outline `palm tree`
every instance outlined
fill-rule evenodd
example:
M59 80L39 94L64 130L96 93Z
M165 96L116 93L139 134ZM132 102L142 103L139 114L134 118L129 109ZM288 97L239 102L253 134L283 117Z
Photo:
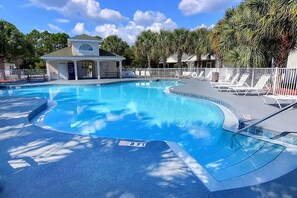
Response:
M163 68L166 68L167 62L167 58L173 53L172 44L173 40L173 36L171 32L163 30L161 30L159 34L157 36L157 49L161 58L163 66Z
M190 32L190 37L188 47L189 45L189 53L197 55L196 56L196 58L197 66L200 67L202 66L201 61L202 55L207 53L210 52L210 43L209 32L208 30L204 28L201 28Z
M173 38L174 40L172 44L173 50L177 55L178 62L177 63L178 67L182 66L182 61L181 63L182 57L182 56L184 53L188 53L189 50L188 45L189 35L189 31L183 28L179 29L175 29L173 32Z
M227 10L224 17L216 26L212 33L212 46L218 57L225 62L229 62L241 66L251 67L256 66L266 66L270 65L272 58L274 58L276 66L280 67L284 67L289 54L296 46L297 40L297 5L296 1L288 0L244 0L238 7Z
M135 43L135 48L136 54L138 54L146 57L148 66L148 68L151 68L151 62L152 58L156 53L157 33L152 32L151 30L146 30L148 31L143 31L137 38L136 42Z
M217 24L212 33L212 47L217 54L216 59L221 59L225 62L230 63L238 67L242 67L267 66L268 61L266 61L267 57L265 55L266 51L262 43L255 43L254 35L254 31L256 27L259 16L243 4L242 4L236 8L232 8L227 10L223 19Z
M261 17L254 32L255 40L256 42L271 41L266 43L266 49L272 48L271 54L274 58L276 67L285 67L287 59L290 52L295 49L297 42L297 5L296 1L290 0L246 0L245 5L256 13Z
M103 43L102 43L101 47L106 50L119 55L124 55L126 50L129 49L129 45L124 41L122 39L115 35L111 35L105 38Z

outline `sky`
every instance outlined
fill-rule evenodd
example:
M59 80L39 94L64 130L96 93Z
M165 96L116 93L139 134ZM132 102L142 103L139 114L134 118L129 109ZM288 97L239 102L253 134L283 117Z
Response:
M0 18L14 24L22 32L26 34L35 29L42 31L46 30L52 33L64 32L72 36L82 34L97 35L104 38L110 35L117 35L130 44L133 44L140 33L145 30L150 30L157 32L163 29L168 30L172 30L176 28L185 28L191 30L201 27L212 28L224 15L225 10L231 7L237 6L241 0L0 0Z

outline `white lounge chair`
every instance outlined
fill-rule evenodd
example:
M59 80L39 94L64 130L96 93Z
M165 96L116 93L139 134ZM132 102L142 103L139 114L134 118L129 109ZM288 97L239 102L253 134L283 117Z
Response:
M150 71L146 71L145 74L146 77L150 77L151 76Z
M201 79L199 80L205 79L203 76L204 72L205 71L201 71L198 76L197 79Z
M207 77L206 75L205 80L211 80L212 70L207 74Z
M239 76L239 73L237 73L232 79L230 82L214 82L212 83L213 87L222 86L227 85L225 86L231 85L235 85L235 83L236 83Z
M185 78L190 78L192 73L192 72L187 71L183 71L182 73L182 77Z
M204 71L200 71L199 75L198 76L196 72L192 72L191 77L195 79L201 79L199 80L203 79L203 77Z
M244 95L248 95L246 94L249 93L253 91L255 91L258 95L259 97L260 93L258 92L263 91L265 91L265 87L267 83L270 78L270 75L262 75L254 87L247 87L243 86L241 87L229 87L228 91L234 91L238 96L238 93L243 92L244 92ZM267 91L269 90L267 86L266 92Z
M249 74L243 74L239 80L236 84L221 84L221 85L219 84L213 87L220 89L219 90L221 91L223 90L227 90L231 87L243 87L246 83L247 78L248 80Z
M240 74L237 75L236 73L237 77L232 79L231 83L230 80L229 82L231 75L232 74L227 74L224 79L225 80L222 80L218 82L211 82L212 87L213 86L218 85L222 85L226 84L227 85L234 84L234 83L237 79L239 75ZM234 82L233 80L234 79Z
M288 104L292 103L297 102L297 95L264 95L263 98L265 104L268 104L266 100L267 98L272 99L277 103L280 109L282 109L281 103L284 102L287 104Z

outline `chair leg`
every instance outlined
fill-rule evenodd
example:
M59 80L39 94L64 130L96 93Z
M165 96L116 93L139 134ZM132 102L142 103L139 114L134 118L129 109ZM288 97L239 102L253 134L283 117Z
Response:
M282 107L278 100L276 98L276 101L280 109L282 109Z
M250 90L246 90L244 96L246 96L249 91Z

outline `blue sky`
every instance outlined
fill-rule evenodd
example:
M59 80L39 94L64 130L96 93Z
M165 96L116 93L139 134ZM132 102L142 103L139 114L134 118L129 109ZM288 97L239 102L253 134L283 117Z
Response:
M109 35L117 35L132 45L137 36L141 31L149 29L157 32L161 29L171 30L177 28L182 28L193 29L203 26L210 27L223 17L224 11L228 8L239 4L241 0L20 0L16 1L12 0L0 0L0 18L9 21L18 27L23 33L27 33L34 29L42 31L47 30L53 33L64 32L72 36L84 33L92 35L98 35L104 38Z

